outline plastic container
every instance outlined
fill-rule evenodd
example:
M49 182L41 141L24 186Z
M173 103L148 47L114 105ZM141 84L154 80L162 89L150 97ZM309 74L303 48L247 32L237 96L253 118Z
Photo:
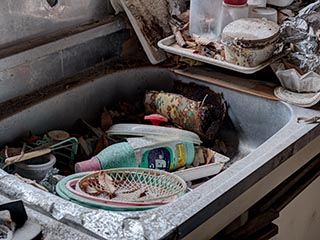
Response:
M264 18L270 21L272 21L276 23L278 22L278 19L277 10L273 9L274 8L262 7L257 7L253 9L252 9L250 13L250 17L253 18Z
M294 0L267 0L267 2L268 4L280 7L284 7L288 6L292 4Z
M80 162L75 165L75 172L96 171L103 169L130 167L137 167L166 170L174 170L183 166L192 164L195 153L194 146L192 142L177 141L159 142L155 144L151 139L152 144L143 143L138 140L132 140L131 138L130 142L125 142L114 144L106 148L97 155L86 161Z
M112 138L116 137L133 136L137 136L154 137L158 139L163 138L167 140L171 138L177 139L183 139L186 141L190 141L199 146L202 142L197 134L193 132L185 130L160 126L149 125L143 124L116 124L112 126L106 131L107 135Z
M274 53L277 48L276 44L279 40L279 35L280 27L276 23L269 21L265 19L247 18L248 19L240 19L233 22L227 25L224 29L222 35L222 42L225 48L226 61L235 64L242 66L248 66L253 67L258 65L266 61L273 56Z
M223 0L191 0L190 5L190 26L189 31L190 35L195 34L205 37L209 39L215 40L219 37L222 30L221 24L222 24L222 13L221 9Z
M266 7L267 1L268 0L248 0L248 4L249 6L262 7ZM280 0L275 0L278 1Z
M28 160L15 164L16 166L16 172L21 176L30 179L38 181L41 181L46 175L53 167L56 162L56 157L52 154L48 154L46 155Z
M222 25L222 30L223 30L225 26L234 21L240 19L244 18L248 18L249 13L249 9L247 4L246 3L242 5L236 5L226 4L224 1L222 9L222 20L223 18Z

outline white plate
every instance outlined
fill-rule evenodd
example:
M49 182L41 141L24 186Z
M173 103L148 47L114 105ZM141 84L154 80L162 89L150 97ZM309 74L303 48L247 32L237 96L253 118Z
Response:
M239 72L246 74L252 74L264 68L283 57L286 53L282 53L273 57L267 61L257 66L253 67L245 67L226 62L226 61L217 60L212 58L193 53L193 50L181 47L176 43L174 35L172 35L159 41L158 44L159 47L167 52L178 55L196 60L202 62L220 67Z

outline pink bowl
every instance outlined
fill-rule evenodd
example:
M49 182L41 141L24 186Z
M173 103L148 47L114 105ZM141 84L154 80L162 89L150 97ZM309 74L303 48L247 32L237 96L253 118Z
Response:
M84 198L95 201L107 204L111 204L117 206L159 206L168 203L173 200L177 198L177 196L175 196L165 201L158 200L152 201L142 202L144 201L139 202L123 201L114 200L101 198L90 195L80 190L80 188L78 184L79 179L73 179L68 182L67 181L66 188L72 193Z

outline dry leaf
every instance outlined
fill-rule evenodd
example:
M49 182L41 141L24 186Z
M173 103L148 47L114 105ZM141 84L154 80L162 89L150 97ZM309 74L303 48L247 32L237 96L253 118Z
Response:
M105 131L109 129L112 125L113 123L111 113L107 111L104 111L101 116L101 128Z

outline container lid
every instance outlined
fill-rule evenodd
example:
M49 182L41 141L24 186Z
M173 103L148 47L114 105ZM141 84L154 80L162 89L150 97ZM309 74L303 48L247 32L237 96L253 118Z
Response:
M108 136L142 136L149 137L162 138L160 139L166 138L167 140L179 138L183 139L185 141L190 141L196 144L201 144L202 142L197 134L189 131L175 128L164 127L160 126L140 124L115 124L109 128L106 132Z
M251 18L246 18L242 19L239 19L232 22L227 25L223 30L222 35L223 41L234 43L235 40L241 44L246 44L263 43L268 44L267 42L271 41L279 37L279 33L280 27L275 23L271 21L265 19Z

